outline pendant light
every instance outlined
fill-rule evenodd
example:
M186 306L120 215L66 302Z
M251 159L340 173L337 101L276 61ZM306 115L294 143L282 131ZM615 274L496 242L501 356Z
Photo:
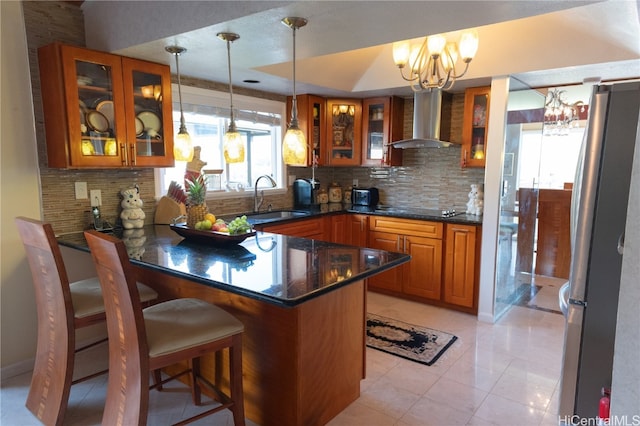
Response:
M179 64L178 56L182 53L186 52L186 49L178 46L166 46L165 50L175 56L179 98L180 116L180 125L179 130L174 140L174 159L177 161L185 161L187 162L192 161L194 153L193 144L187 131L184 118L181 94L181 86Z
M289 165L307 166L307 155L308 150L306 138L303 132L299 129L296 92L296 47L295 38L296 30L306 25L308 21L306 19L298 17L286 17L281 22L285 25L293 29L293 90L292 103L291 120L287 130L283 139L282 153L284 162Z
M222 32L217 34L218 38L224 41L226 41L227 47L229 82L230 104L230 121L228 129L223 138L223 152L226 163L240 163L244 162L245 153L244 144L241 135L237 130L234 118L233 93L231 70L230 43L240 38L239 34Z

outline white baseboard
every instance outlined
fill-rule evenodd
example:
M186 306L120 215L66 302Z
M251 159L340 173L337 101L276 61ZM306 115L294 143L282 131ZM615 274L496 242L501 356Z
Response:
M493 315L491 315L487 313L479 313L478 316L478 320L482 322L489 323L493 324L495 321Z
M35 357L34 357L0 368L0 380L4 380L29 372L33 370L34 365L35 361ZM107 336L105 335L101 336L95 336L90 339L86 339L80 342L76 342L77 347L82 347L98 341Z
M35 358L31 358L8 366L4 367L0 369L0 380L5 380L28 372L32 371L34 366Z

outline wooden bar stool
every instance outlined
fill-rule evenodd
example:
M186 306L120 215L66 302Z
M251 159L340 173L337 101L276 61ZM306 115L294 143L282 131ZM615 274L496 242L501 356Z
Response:
M26 252L33 280L38 318L37 347L34 368L26 406L40 421L47 425L59 425L63 423L68 401L71 385L87 380L107 372L106 370L73 380L75 353L87 349L105 341L106 338L75 350L75 330L84 327L105 321L104 303L98 277L70 283L60 250L51 225L40 221L18 216L15 221ZM157 293L145 285L138 284L140 298L144 304L157 299Z
M215 398L221 405L184 420L179 424L185 424L227 408L232 411L235 426L245 425L244 414L242 377L242 344L243 324L224 310L199 299L186 298L167 301L142 309L135 284L134 273L123 242L111 236L92 231L85 231L85 236L94 260L104 295L106 312L109 341L109 376L106 401L102 424L109 425L145 425L148 413L149 391L148 379L150 373L182 361L189 361L190 368L150 387L157 387L184 374L189 374L194 405L201 405L201 385L214 392ZM227 395L200 375L199 359L203 354L219 352L225 348L229 349L230 391Z

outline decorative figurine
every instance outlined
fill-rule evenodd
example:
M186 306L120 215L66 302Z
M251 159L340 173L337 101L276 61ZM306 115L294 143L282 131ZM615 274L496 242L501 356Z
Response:
M194 146L194 152L193 159L189 162L186 163L185 180L184 186L188 188L188 181L195 182L202 173L202 168L208 163L200 159L201 151L201 146Z
M466 213L469 214L478 215L478 216L483 214L483 193L482 186L475 184L471 184L471 190L469 193L469 201L467 202L467 206Z
M124 229L136 229L144 227L145 212L142 210L143 202L139 196L139 188L137 184L135 186L121 190L120 193L123 199L121 203L122 211L120 215Z

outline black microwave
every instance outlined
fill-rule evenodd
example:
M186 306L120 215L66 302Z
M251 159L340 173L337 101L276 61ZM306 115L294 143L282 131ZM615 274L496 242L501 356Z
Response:
M377 188L352 188L352 205L369 206L376 206L379 201L379 192Z

